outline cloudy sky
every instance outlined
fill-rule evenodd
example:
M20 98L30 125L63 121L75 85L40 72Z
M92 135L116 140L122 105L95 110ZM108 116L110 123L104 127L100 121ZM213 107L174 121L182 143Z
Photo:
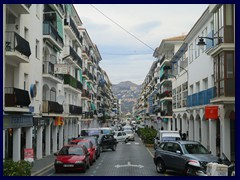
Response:
M154 49L159 46L162 40L168 38L187 34L206 9L208 5L204 4L193 4L189 5L185 4L116 4L76 4L74 5L92 41L97 45L102 57L100 65L107 73L111 82L115 84L125 81L131 81L137 84L142 84L153 62L156 60L153 56Z

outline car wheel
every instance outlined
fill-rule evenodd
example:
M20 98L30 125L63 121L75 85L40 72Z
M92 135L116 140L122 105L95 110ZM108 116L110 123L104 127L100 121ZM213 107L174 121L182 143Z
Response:
M125 142L126 143L128 143L128 139L126 137Z
M104 147L100 146L100 152L103 152L103 148Z
M157 160L156 165L156 169L158 173L164 173L166 170L164 162L160 159L161 160Z
M112 151L115 151L116 149L116 145L114 145L113 144Z

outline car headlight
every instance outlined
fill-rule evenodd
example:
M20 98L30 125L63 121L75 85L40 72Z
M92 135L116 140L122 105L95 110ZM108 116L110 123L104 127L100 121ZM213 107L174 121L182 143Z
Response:
M57 160L56 159L55 164L63 164L63 162Z
M80 161L76 161L75 164L82 164L84 162Z

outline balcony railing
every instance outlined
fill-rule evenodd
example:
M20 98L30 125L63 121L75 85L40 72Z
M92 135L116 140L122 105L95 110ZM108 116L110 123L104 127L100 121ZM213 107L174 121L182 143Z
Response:
M77 79L76 79L70 75L69 74L65 74L64 77L64 84L67 84L75 88L77 88Z
M210 100L214 98L215 97L216 97L215 91L215 87L211 88L210 88L206 90L202 91L198 93L196 93L187 97L187 107L198 106L203 105L210 104Z
M54 74L54 64L50 63L52 62L47 61L43 61L43 74L49 74L61 80L63 80L64 79L62 74Z
M91 94L88 92L90 91L88 91L84 89L83 89L82 93L82 97L87 97L85 98L91 99Z
M83 107L79 106L72 105L70 103L69 108L69 112L72 114L77 115L81 115L82 113L82 108Z
M56 102L51 101L43 100L42 111L44 113L51 113L62 114L63 112L63 105L61 105Z
M31 102L30 100L29 93L28 91L12 87L5 87L5 107L28 107Z
M71 46L69 46L70 50L70 54L74 60L76 60L78 65L82 68L82 60L76 52Z
M17 51L26 56L27 57L29 57L31 55L31 51L30 47L29 42L22 37L17 33L16 32L6 31L6 35L5 50L8 51L14 52Z
M93 118L94 112L84 112L82 118L83 119L88 119Z
M67 25L71 27L77 38L80 42L82 45L82 42L83 38L82 40L81 36L74 22L71 17L64 19L64 25Z
M57 29L49 22L43 22L43 35L50 35L63 49L63 40L62 38L58 33Z

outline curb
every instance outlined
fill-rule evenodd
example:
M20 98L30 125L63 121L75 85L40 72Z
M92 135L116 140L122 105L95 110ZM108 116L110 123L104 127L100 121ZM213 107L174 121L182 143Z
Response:
M37 176L48 169L55 164L53 163L52 163L47 166L36 172L31 174L31 176Z

